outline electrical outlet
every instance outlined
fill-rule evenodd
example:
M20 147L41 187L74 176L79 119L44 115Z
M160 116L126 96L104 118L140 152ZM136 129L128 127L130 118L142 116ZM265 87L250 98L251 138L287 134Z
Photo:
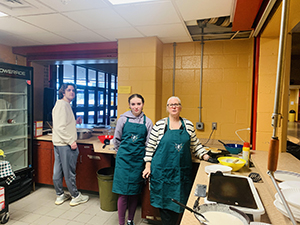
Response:
M204 123L202 122L197 122L196 125L196 129L199 130L203 130L204 128Z
M217 130L217 122L213 122L212 125L212 130Z

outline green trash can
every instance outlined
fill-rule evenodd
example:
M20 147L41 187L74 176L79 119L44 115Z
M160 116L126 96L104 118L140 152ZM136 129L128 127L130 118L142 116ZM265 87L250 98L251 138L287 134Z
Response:
M113 167L106 167L108 168L103 168L97 171L97 175L99 191L100 204L100 208L103 210L108 211L117 211L117 205L118 195L112 192L113 179L114 169Z

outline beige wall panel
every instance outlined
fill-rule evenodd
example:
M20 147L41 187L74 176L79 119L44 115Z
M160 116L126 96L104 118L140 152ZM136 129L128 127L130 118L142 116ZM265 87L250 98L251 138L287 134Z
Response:
M0 44L0 61L6 63L15 64L23 66L26 66L26 58L18 55L18 56L12 53L12 48L8 46Z

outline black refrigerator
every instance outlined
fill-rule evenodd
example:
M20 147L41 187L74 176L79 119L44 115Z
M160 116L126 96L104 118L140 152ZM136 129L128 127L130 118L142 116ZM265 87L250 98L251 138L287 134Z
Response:
M0 160L4 160L10 163L15 174L16 178L8 187L9 202L12 202L28 194L32 191L32 175L33 171L32 166L33 128L33 68L0 62L0 149L4 151L4 156L0 154ZM5 182L1 180L0 185L1 186L1 182Z

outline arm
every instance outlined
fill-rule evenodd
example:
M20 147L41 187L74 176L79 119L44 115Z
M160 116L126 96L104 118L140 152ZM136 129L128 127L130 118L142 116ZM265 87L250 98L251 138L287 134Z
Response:
M154 125L151 131L149 139L146 146L146 153L144 159L145 163L146 161L145 168L142 175L144 177L142 178L147 178L150 176L151 172L151 163L153 155L154 154L159 143L163 135L164 128L165 124L165 121L161 120Z
M120 117L118 121L117 122L117 123L114 135L113 141L114 147L116 151L117 152L121 142L122 138L122 133L124 125L126 121L126 118L124 117Z
M150 137L150 133L151 133L153 126L153 124L151 120L152 119L146 118L146 120L147 134L145 146L148 142Z
M191 121L185 120L186 128L188 132L189 133L191 138L190 145L192 154L194 154L197 158L206 160L206 162L209 158L209 155L207 154L207 150L205 150L200 142L200 141L197 137L195 131L194 126Z

